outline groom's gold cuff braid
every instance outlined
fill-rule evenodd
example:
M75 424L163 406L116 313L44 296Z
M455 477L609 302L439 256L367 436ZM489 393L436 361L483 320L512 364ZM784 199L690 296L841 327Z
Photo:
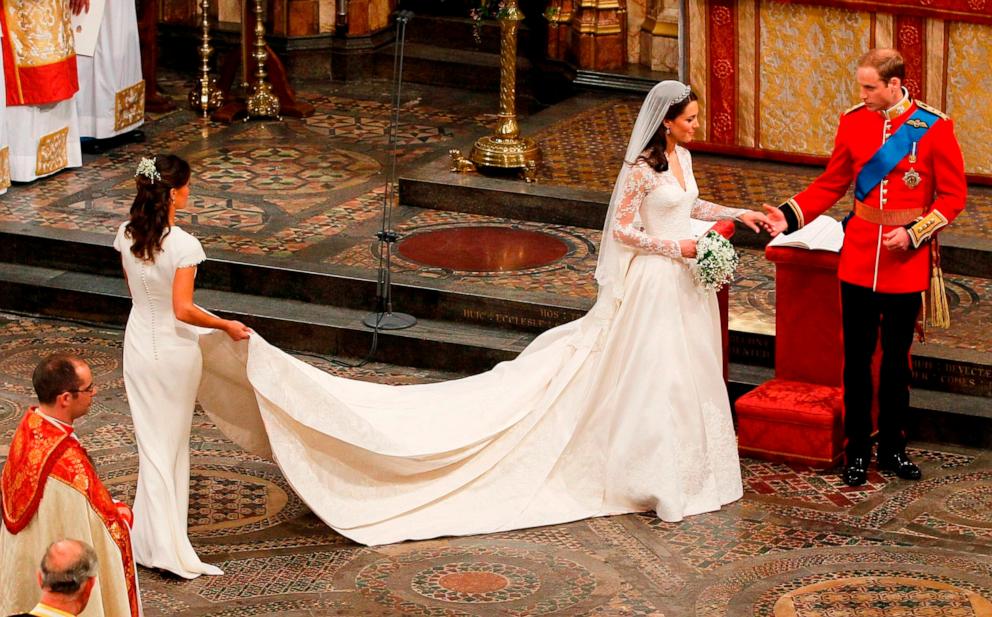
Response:
M793 197L789 199L778 207L785 217L788 226L785 233L791 233L803 227L804 225L804 217L803 212Z

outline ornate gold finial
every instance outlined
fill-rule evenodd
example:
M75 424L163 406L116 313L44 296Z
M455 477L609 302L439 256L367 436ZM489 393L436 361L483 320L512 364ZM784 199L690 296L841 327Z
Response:
M253 117L273 117L279 119L280 106L278 98L272 92L271 87L267 80L265 65L268 55L266 48L262 0L255 0L255 18L256 16L254 51L252 55L256 61L256 78L252 93L247 100L247 120Z

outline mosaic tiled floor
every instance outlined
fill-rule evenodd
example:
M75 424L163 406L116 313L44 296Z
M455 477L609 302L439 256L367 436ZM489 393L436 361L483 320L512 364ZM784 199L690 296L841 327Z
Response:
M193 420L190 536L200 557L223 568L225 575L187 581L144 568L139 571L146 615L234 616L251 615L557 615L752 616L987 616L992 608L992 454L986 451L913 443L911 453L924 470L924 480L913 484L873 470L868 484L855 490L844 486L835 472L744 459L745 499L714 513L697 516L677 524L665 523L648 514L601 518L552 527L371 548L357 546L335 534L307 510L273 463L245 453L224 438L200 411ZM30 372L40 357L54 350L71 350L89 359L99 389L90 413L78 424L78 433L114 495L128 501L134 489L137 458L123 387L120 331L0 314L0 459L5 458L12 432L25 405L31 404ZM337 368L324 359L307 359L338 374L392 383L419 383L453 376L385 365L370 365L358 370Z
M299 96L314 104L317 112L308 119L222 125L202 120L189 111L176 111L146 123L147 142L117 148L100 157L86 157L86 166L28 185L15 185L0 200L0 226L94 232L108 238L125 217L133 195L133 168L140 155L175 150L190 160L194 169L192 206L179 214L180 223L200 238L211 256L285 263L346 275L373 278L378 264L374 235L380 225L384 180L391 158L385 147L390 95L387 82L311 84L299 89ZM588 307L596 292L592 277L599 231L450 212L401 207L394 210L393 225L402 238L424 232L482 224L517 228L548 234L568 247L563 258L553 264L509 272L465 272L427 266L396 255L394 282L578 308ZM534 116L534 136L541 142L545 159L539 170L543 184L608 192L639 102L628 97L613 99L600 95L561 111L553 107ZM463 147L493 123L493 95L412 84L406 87L396 152L399 173L441 157L449 147ZM807 167L736 161L699 155L694 169L705 197L731 205L753 206L764 200L774 200L800 189L818 171ZM935 344L992 351L992 315L989 281L953 275L948 282L956 327L931 335ZM765 333L773 332L774 287L771 268L756 252L747 252L734 290L732 316L736 328ZM992 228L983 221L992 208L992 190L974 188L969 208L952 228L956 232L992 239ZM190 85L174 75L162 83L178 99Z

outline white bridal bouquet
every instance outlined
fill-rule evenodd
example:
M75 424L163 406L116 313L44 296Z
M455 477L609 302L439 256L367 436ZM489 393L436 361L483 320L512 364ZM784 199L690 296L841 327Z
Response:
M697 285L704 289L716 291L731 281L739 260L738 256L729 240L712 230L704 234L697 242L697 261L694 273Z

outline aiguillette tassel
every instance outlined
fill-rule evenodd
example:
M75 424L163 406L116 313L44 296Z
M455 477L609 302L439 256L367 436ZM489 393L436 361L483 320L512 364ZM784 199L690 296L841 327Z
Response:
M931 248L932 254L932 261L930 287L929 318L931 325L942 328L948 328L950 324L950 315L944 280L940 263L939 247L934 240Z

